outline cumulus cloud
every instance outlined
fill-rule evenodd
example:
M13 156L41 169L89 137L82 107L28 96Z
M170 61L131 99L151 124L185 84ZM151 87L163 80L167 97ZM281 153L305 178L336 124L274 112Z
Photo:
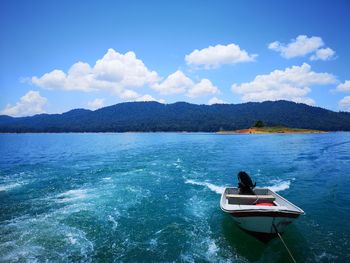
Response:
M31 90L21 97L19 101L14 105L7 105L6 108L1 111L0 110L0 114L4 115L8 115L16 117L33 115L45 112L44 107L47 103L47 99L44 97L42 97L38 91L33 91Z
M203 79L199 82L191 86L186 94L187 96L192 98L196 97L205 96L210 94L214 94L219 93L219 89L215 86L214 86L210 80L207 79Z
M341 109L348 111L350 111L350 96L347 96L340 100L338 104ZM335 90L341 92L350 92L350 80L346 80L345 82L338 85Z
M241 49L239 45L233 44L210 46L200 50L196 49L189 54L185 56L186 63L189 65L198 66L204 66L206 69L219 67L220 65L227 64L233 64L237 63L254 61L257 56L256 54L250 54L246 51Z
M204 96L211 94L219 93L219 89L213 85L211 81L207 79L202 79L197 83L194 82L183 73L183 72L179 70L169 75L162 83L157 83L152 86L152 88L161 94L165 95L176 94L184 94L190 98Z
M127 89L122 92L121 91L120 98L121 98L125 100L132 100L137 98L140 97L140 94L132 90Z
M227 104L227 102L216 97L212 97L214 98L211 98L208 102L209 105L218 104Z
M336 79L332 74L326 73L317 73L311 70L311 66L305 63L300 66L293 66L284 70L276 70L266 75L257 75L254 80L250 82L239 84L232 84L232 91L243 96L240 98L244 101L287 100L313 105L315 102L307 96L311 91L310 86L317 85L323 85L337 82Z
M286 45L277 41L270 43L268 47L272 50L279 52L283 57L287 58L291 58L299 56L303 56L310 53L315 51L319 48L324 45L323 40L319 37L310 37L310 38L305 35L300 35L295 39L293 39L290 43Z
M305 35L299 35L296 39L292 39L289 44L284 44L277 41L273 42L268 45L268 48L275 51L280 53L281 56L288 59L301 56L304 56L308 54L314 53L310 58L310 60L327 60L333 57L335 53L332 49L328 48L320 48L324 46L324 43L321 37L317 37L315 36L309 37Z
M33 84L46 89L78 90L87 92L95 90L110 90L121 97L126 88L135 87L141 87L145 85L152 84L160 80L157 72L149 70L140 59L137 58L134 52L128 52L124 54L119 53L112 49L108 49L107 53L100 59L96 61L95 65L92 68L88 63L80 62L75 63L71 66L67 73L61 70L56 69L39 77L35 76L31 78Z
M350 92L350 80L346 80L345 82L340 84L336 87L336 91L343 92Z
M165 103L165 100L161 99L156 99L152 96L148 94L142 95L132 90L131 90L127 89L129 90L125 90L120 94L120 98L126 101L156 101L161 103Z
M157 91L161 94L166 95L184 93L187 89L189 87L193 85L193 81L185 75L182 71L178 70L172 74L167 77L162 83L157 83L152 86L153 89Z
M97 98L92 101L88 102L88 107L94 110L97 109L102 108L104 105L104 99L102 98Z
M350 111L350 96L347 96L345 97L339 101L339 105L343 110Z
M334 51L330 48L321 48L323 49L318 49L315 53L315 54L310 57L310 60L314 60L312 61L319 60L328 60L335 56L335 51Z

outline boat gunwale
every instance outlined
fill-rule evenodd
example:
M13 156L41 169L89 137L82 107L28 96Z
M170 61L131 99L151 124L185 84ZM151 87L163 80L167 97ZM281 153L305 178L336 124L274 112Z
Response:
M247 215L242 217L248 217L248 213L250 214L253 213L258 214L256 213L260 214L254 216L264 216L264 214L271 213L282 215L282 217L286 217L286 215L293 215L290 217L297 217L301 215L306 213L300 208L284 198L278 194L267 187L265 188L256 188L259 189L267 189L270 193L276 197L278 197L275 199L281 199L295 209L296 210L289 209L285 206L274 206L276 208L270 207L265 208L254 206L256 205L243 205L246 207L242 208L240 208L238 204L236 209L228 210L223 207L225 204L224 199L228 199L226 197L226 190L229 189L237 189L237 187L226 187L223 192L220 199L220 206L221 210L234 216L235 212L236 214L238 213L242 214L246 213ZM283 208L283 211L278 208Z
M268 211L258 210L252 210L238 211L234 212L223 209L225 208L220 208L225 212L228 213L234 217L281 217L294 218L298 218L301 214L302 213L297 213L282 211L272 211L266 210Z

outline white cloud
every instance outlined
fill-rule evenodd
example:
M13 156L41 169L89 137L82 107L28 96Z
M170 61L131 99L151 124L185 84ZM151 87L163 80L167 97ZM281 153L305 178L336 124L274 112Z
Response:
M136 97L140 97L140 94L132 90L126 89L128 90L124 90L120 95L120 99L121 98L125 100L132 100L138 98Z
M97 98L92 101L88 102L88 104L89 108L93 109L93 110L101 108L104 106L104 99L102 98Z
M350 111L350 96L347 96L345 97L339 101L339 105L343 110Z
M321 37L317 37L315 36L309 37L305 35L299 35L296 39L292 39L289 44L284 44L277 41L273 42L268 45L268 48L277 52L279 52L282 57L289 59L295 57L304 56L311 53L315 53L310 57L310 60L328 60L334 56L335 52L330 48L326 47L327 48L320 48L324 46L324 43Z
M129 90L125 90L120 94L120 98L124 99L123 100L131 102L132 101L140 101L138 102L145 101L156 101L161 103L165 103L165 100L163 99L156 99L152 96L148 94L142 95L132 90L131 90L127 89Z
M314 61L317 60L328 60L332 58L334 56L335 52L330 48L321 48L323 49L318 49L315 53L315 54L310 57L310 60Z
M169 75L162 83L157 83L152 86L153 89L164 95L177 94L187 94L185 95L192 98L195 97L205 96L211 94L219 93L219 89L213 85L211 81L207 79L202 79L197 83L194 82L183 73L183 72L179 70Z
M346 80L345 82L340 84L336 87L336 91L343 92L350 92L350 80Z
M275 51L280 52L281 56L285 57L286 58L291 58L299 56L303 56L310 53L315 51L319 48L324 45L323 40L319 37L310 37L310 38L305 35L300 35L295 39L294 39L287 45L284 44L277 41L273 42L269 44L268 48Z
M120 96L123 100L131 102L134 101L140 101L138 102L147 101L156 101L161 103L165 103L165 100L161 99L159 99L159 100L148 94L142 95L132 90L125 90Z
M163 103L164 105L165 101L166 100L162 99L158 100L151 96L152 95L146 94L144 95L139 97L134 100L139 102L150 101L155 101L161 103Z
M216 97L212 97L214 98L211 98L208 102L209 105L218 104L227 104L227 102Z
M201 81L194 85L190 87L187 93L186 94L187 96L192 98L195 97L206 96L206 95L219 93L219 89L215 86L214 86L210 80L206 79L202 79Z
M67 76L62 70L58 70L56 69L48 73L46 73L41 77L39 78L35 76L31 79L33 84L34 84L40 87L48 89L65 89L69 90L70 89L66 84L66 80ZM81 87L76 87L76 89L81 89Z
M134 52L128 52L124 54L119 53L112 49L108 49L107 53L100 59L96 61L95 65L92 68L88 63L78 62L72 65L68 72L66 73L61 70L56 69L39 77L34 76L31 80L33 84L43 88L50 89L75 90L89 92L87 91L100 90L110 90L121 97L126 88L133 87L141 87L148 84L152 84L160 80L157 72L149 70L140 59L137 58Z
M10 105L7 105L6 108L1 111L0 110L0 114L14 116L16 117L33 115L36 114L43 113L45 112L44 107L47 103L47 99L44 97L42 97L38 91L33 91L31 90L24 95L20 99L14 106Z
M193 81L186 76L182 71L178 70L172 74L167 77L162 83L157 83L152 86L152 88L160 93L165 95L174 94L184 93L187 89L189 87L193 85Z
M332 74L326 73L317 73L311 70L311 66L305 63L300 66L293 66L284 70L276 70L266 75L257 75L254 80L250 82L239 84L232 84L232 91L242 95L241 99L244 101L289 100L313 105L314 101L310 98L306 97L311 91L310 86L315 85L321 85L335 83L336 79Z
M185 56L186 63L189 65L198 66L203 66L208 69L217 67L224 64L233 64L243 62L247 62L254 61L257 56L256 54L249 54L244 50L242 50L238 45L231 43L233 44L210 46L200 50L196 49L189 54Z

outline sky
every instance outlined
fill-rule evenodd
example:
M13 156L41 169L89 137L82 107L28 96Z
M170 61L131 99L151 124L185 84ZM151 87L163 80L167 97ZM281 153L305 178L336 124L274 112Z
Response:
M199 104L259 102L269 100L288 100L325 108L335 111L350 111L350 0L314 1L231 1L180 1L78 1L31 1L1 0L0 8L0 114L14 116L28 116L41 113L60 113L77 108L95 109L127 101L157 101L163 103L182 101Z

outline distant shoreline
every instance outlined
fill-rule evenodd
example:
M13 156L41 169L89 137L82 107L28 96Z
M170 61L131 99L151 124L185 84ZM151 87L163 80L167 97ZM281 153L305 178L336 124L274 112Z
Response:
M74 132L24 132L20 133L12 132L14 133L8 132L0 132L0 134L11 134L15 135L30 134L154 134L158 133L171 134L171 133L176 134L198 134L202 133L214 135L224 135L255 134L322 134L340 132L350 132L348 131L329 131L307 130L299 129L298 131L294 130L294 131L288 130L290 131L258 131L250 129L241 129L243 130L223 131L213 132L199 131L193 132L195 131L159 131L151 132L153 131L144 132L140 131L136 132L130 131L132 132Z
M268 101L264 102L252 102L240 104L225 104L201 105L179 102L168 104L163 104L156 102L125 102L102 108L94 111L82 109L76 109L60 114L39 114L28 117L13 117L0 115L0 132L38 133L86 132L210 132L214 133L220 131L238 133L233 130L253 127L263 127L267 125L281 125L278 127L292 127L316 129L327 131L345 130L350 131L350 113L342 112L334 112L324 109L286 101ZM281 131L278 133L286 133L290 131ZM255 125L259 122L265 125Z
M216 133L219 134L297 134L324 133L329 133L326 131L317 130L309 129L292 128L282 127L267 127L257 128L252 128L244 129L229 131L220 131Z

